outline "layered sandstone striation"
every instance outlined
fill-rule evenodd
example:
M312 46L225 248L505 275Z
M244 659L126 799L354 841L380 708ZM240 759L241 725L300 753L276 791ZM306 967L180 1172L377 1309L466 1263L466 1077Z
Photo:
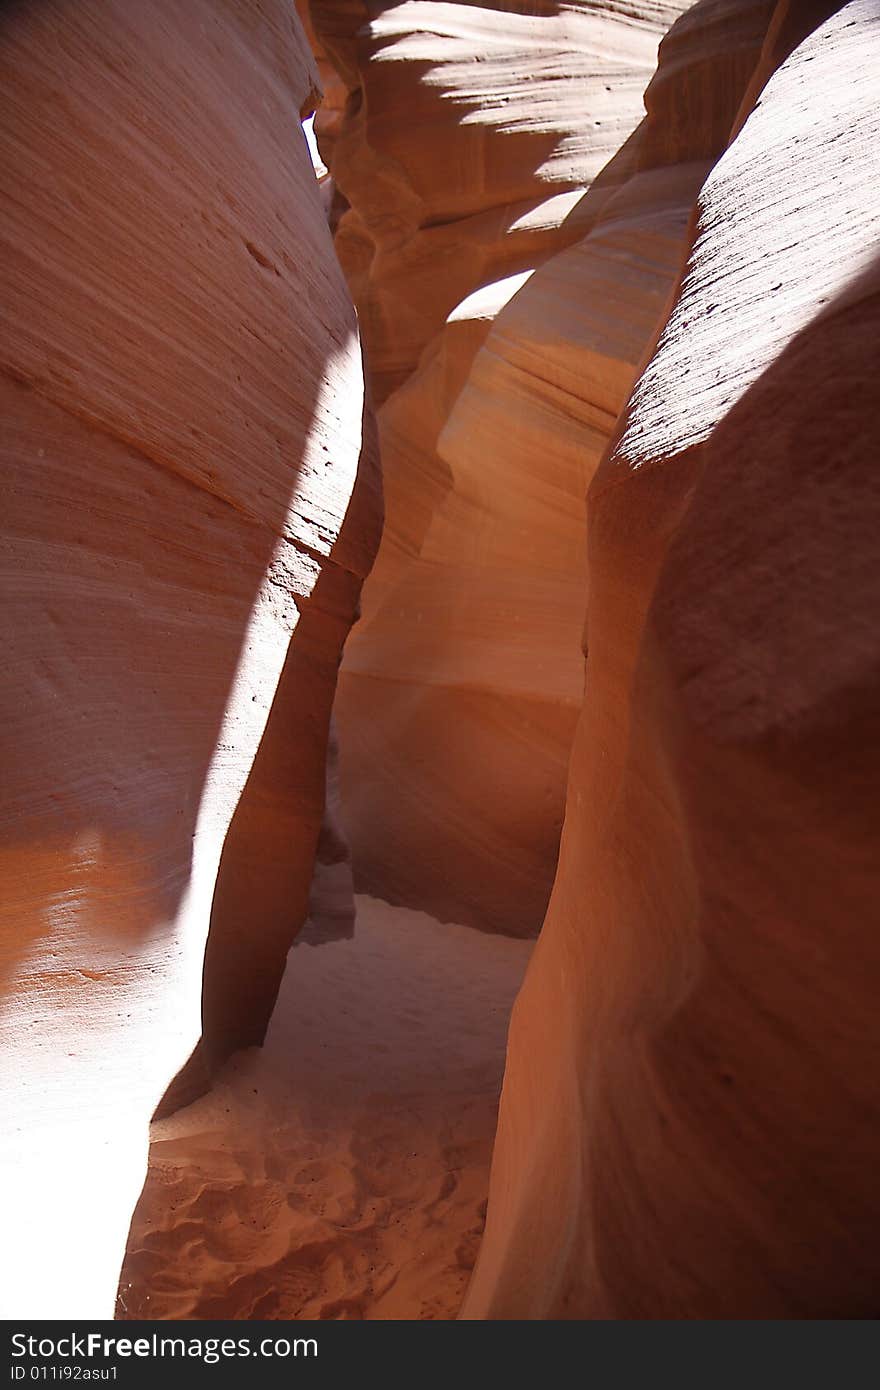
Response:
M877 1312L880 1128L877 905L878 667L876 541L878 526L876 383L880 326L880 217L877 210L879 15L869 0L841 6L779 4L729 148L703 186L680 288L615 439L590 488L586 693L574 746L559 869L546 922L514 1010L484 1243L465 1309L467 1317L861 1316Z
M579 236L569 216L578 198L638 124L643 90L654 68L658 38L686 5L652 0L625 5L581 3L561 7L549 0L502 0L484 5L420 0L310 0L311 17L324 53L334 62L349 93L344 118L327 153L337 185L351 207L340 223L335 244L355 294L377 400L381 402L408 376L452 309L476 288L535 265L540 257Z
M118 1311L130 1316L447 1317L456 1313L480 1240L508 1009L532 945L469 929L531 935L542 920L566 817L551 903L513 1015L485 1235L463 1314L507 1318L854 1316L876 1313L878 1209L878 717L876 395L880 317L880 20L874 0L731 0L476 4L315 0L305 27L283 0L46 1L0 9L3 336L0 351L5 780L0 857L0 1217L6 1249L0 1306L5 1317L109 1317L131 1214L144 1176L149 1115L216 1090L155 1127L149 1177L132 1225ZM368 342L388 485L388 526L337 698L341 769L331 714L338 669L381 529L378 447L352 295ZM338 264L300 122L318 102L318 61L329 102L316 127L332 174ZM356 932L347 821L359 885L399 905L360 896Z
M0 918L3 1308L5 1316L109 1317L132 1208L145 1173L148 1117L199 1037L202 964L211 919L205 983L205 1053L210 1063L265 1032L291 939L304 918L324 802L326 736L339 656L377 540L380 504L355 317L333 250L299 119L315 107L317 76L292 6L193 0L7 5L0 16L0 163L9 196L2 212L2 556L4 599L4 794Z
M571 65L577 102L558 71L550 107L561 124L577 109L580 135L558 142L553 160L533 172L539 182L569 149L569 173L582 187L544 200L542 241L531 244L527 266L479 288L451 311L414 372L379 412L388 517L379 560L365 592L363 618L347 651L338 704L343 743L343 784L358 881L364 888L450 917L505 931L534 934L543 918L555 868L565 795L566 765L584 684L580 648L585 589L585 494L679 271L693 202L712 163L722 151L770 20L771 0L703 0L676 22L660 46L658 70L648 84L660 30L603 8L544 17L545 34L562 45L576 36L605 57L590 77ZM601 170L590 163L613 101L621 113L613 129L644 117ZM633 32L641 45L644 107L621 77L620 54L632 54ZM365 312L386 291L382 267L406 262L401 248L374 259ZM495 100L489 87L482 118L495 143L510 140L524 161L534 156L534 133L520 145L490 124ZM444 234L467 242L474 225L462 217L444 223ZM547 119L544 106L529 107L529 84L518 84L519 101L537 123ZM371 75L368 66L364 85L365 131L370 132ZM494 268L509 269L502 239L494 251ZM423 300L401 272L398 290ZM501 64L507 40L495 33ZM442 261L434 277L440 288L446 279Z

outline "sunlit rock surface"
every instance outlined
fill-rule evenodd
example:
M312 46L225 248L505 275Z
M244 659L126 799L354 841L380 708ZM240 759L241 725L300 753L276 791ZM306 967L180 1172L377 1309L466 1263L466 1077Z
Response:
M9 196L2 210L2 490L4 799L0 859L0 997L4 1316L110 1317L129 1221L145 1172L148 1117L199 1037L202 963L214 905L206 972L205 1051L209 1063L264 1033L291 939L304 918L324 799L326 735L339 655L376 542L379 508L355 318L330 240L299 118L315 107L316 74L292 6L276 3L45 0L0 11L0 166Z
M606 56L591 78L572 68L584 128L601 134L611 97L624 109L630 90L613 55L638 38L644 55L642 121L587 188L542 202L546 236L534 266L476 290L453 310L412 375L379 412L388 517L380 557L364 595L364 616L348 647L338 704L343 743L343 788L358 881L367 890L498 930L534 934L543 918L556 865L569 751L583 690L581 645L586 579L586 491L680 269L693 202L714 159L722 152L769 22L772 3L704 0L675 23L660 47L659 69L649 82L660 29L600 8L575 16L547 15L545 32L563 44L575 32ZM573 175L586 182L595 170L574 160L593 147L586 138L569 142ZM557 72L558 118L564 120L571 95ZM510 135L511 148L530 159L535 147ZM562 204L565 219L552 233L549 225ZM397 264L401 250L375 264ZM454 223L462 239L471 224Z
M467 1317L853 1317L877 1312L880 1130L877 907L880 884L876 810L878 645L876 545L880 516L876 471L880 232L877 203L880 18L870 0L854 0L821 23L833 6L779 5L732 143L702 189L682 284L612 449L590 486L586 693L573 754L559 870L548 915L513 1016L484 1243L465 1309Z
M570 214L579 196L626 139L642 115L641 96L655 66L658 38L686 5L642 0L629 4L496 3L486 5L409 0L393 5L362 0L311 0L311 15L323 52L334 63L350 93L344 117L327 146L336 183L350 206L339 227L335 244L354 291L378 402L402 383L454 307L475 288L534 265L542 257L579 236Z

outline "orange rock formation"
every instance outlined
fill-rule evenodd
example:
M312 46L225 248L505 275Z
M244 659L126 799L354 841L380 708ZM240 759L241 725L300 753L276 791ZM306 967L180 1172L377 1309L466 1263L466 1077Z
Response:
M379 560L364 595L364 617L349 645L339 695L345 799L359 885L371 892L499 930L534 933L543 917L556 864L569 750L582 693L581 633L585 592L585 494L681 265L692 204L712 163L723 149L773 10L771 1L705 0L677 21L661 46L659 67L646 92L647 116L601 171L589 165L587 136L562 143L582 156L569 173L591 187L543 201L542 237L516 265L521 272L482 286L454 309L413 374L379 412L388 515ZM600 8L577 15L579 41L599 47L606 60L589 79L569 65L578 100L557 73L550 108L559 124L577 117L594 137L612 98L627 111L628 87L619 80L620 15ZM376 254L361 309L368 324L387 279L422 304L417 285L403 279L404 247ZM547 116L521 83L523 159L531 149L526 111L539 125ZM571 14L546 17L545 43L570 41ZM475 224L463 218L443 221L444 234L468 245ZM507 15L490 14L500 69L505 62ZM638 34L644 59L652 62L658 34L644 19ZM369 57L364 88L365 140L372 130ZM503 237L486 264L510 269ZM464 5L463 26L489 24ZM445 290L443 261L433 270L437 294ZM491 121L494 96L489 87L482 120ZM382 340L373 346L381 364L389 350Z
M480 1237L508 1008L532 945L470 928L530 936L549 910L513 1012L484 1239L462 1311L467 1318L860 1316L877 1312L880 1118L878 993L877 448L876 385L880 336L880 16L875 0L611 0L605 4L300 1L329 99L316 128L335 181L319 192L300 124L317 103L318 75L295 7L278 0L44 0L0 9L3 336L0 352L5 776L0 865L0 1223L6 1250L0 1306L5 1317L107 1317L146 1161L147 1122L215 1084L214 1092L159 1124L120 1291L122 1316L450 1317L458 1310ZM377 442L352 297L366 338L388 485L388 526L337 699L341 777L331 719L337 671L381 529ZM398 905L353 895L347 820L359 886Z
M650 118L634 136L661 34L683 6L603 7L431 5L408 3L374 15L343 51L349 83L361 82L335 146L333 173L351 203L335 238L366 332L371 372L380 397L412 372L379 413L387 505L384 539L339 686L343 789L357 882L365 891L427 909L440 917L534 935L544 913L557 857L567 759L583 686L579 647L584 598L584 492L677 270L688 215L711 146L712 132L694 131L688 173L652 183L647 172L626 206L619 200L634 170L678 158L652 142ZM721 80L744 83L754 61L751 15L765 5L723 34ZM704 82L705 52L674 47L679 84L691 92ZM338 29L355 10L316 3L312 8L328 49L329 14ZM367 264L353 254L368 231L373 244Z
M877 899L877 583L874 557L880 514L874 477L880 228L877 207L880 16L867 0L837 6L779 4L729 148L703 187L680 289L610 451L590 486L586 694L573 753L559 870L546 922L514 1011L484 1244L464 1312L471 1317L727 1317L858 1316L877 1312L879 1210L875 1178L880 1151Z
M149 1114L199 1036L202 962L210 917L204 1038L212 1060L265 1032L292 936L304 918L324 798L326 735L339 655L378 536L378 495L355 318L332 248L299 118L314 107L317 78L291 6L207 0L47 2L4 7L0 16L2 216L2 428L4 619L4 806L0 919L0 1037L3 1049L2 1207L4 1316L110 1316L132 1207L144 1177Z

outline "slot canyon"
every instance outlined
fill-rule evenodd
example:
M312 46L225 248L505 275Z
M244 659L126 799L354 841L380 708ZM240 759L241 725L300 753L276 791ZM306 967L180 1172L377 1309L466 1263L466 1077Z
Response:
M0 6L1 547L3 788L0 851L0 1316L9 1319L852 1319L880 1314L880 33L878 0L93 0L10 0Z

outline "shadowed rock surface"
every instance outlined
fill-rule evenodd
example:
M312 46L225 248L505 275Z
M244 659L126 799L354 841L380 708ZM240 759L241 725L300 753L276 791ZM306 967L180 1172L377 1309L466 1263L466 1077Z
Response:
M0 167L3 171L0 534L4 595L4 802L0 824L0 1173L4 1316L89 1319L109 1315L128 1229L119 1317L506 1318L864 1317L877 1313L880 1131L878 984L878 373L880 282L880 14L873 0L730 0L480 4L316 0L312 13L277 0L44 1L0 6ZM381 526L378 442L388 471L388 526L336 700L341 764L330 704ZM318 68L328 97L315 126L334 176L317 186L301 124L318 102ZM368 342L367 383L353 298Z
M693 241L676 299L611 450L590 487L586 695L574 747L559 869L546 922L514 1010L484 1243L465 1308L466 1317L853 1317L877 1313L879 1208L875 1177L880 1150L877 990L877 613L876 541L880 512L876 475L880 220L876 206L880 24L875 5L854 0L804 38L820 7L779 6L734 140L699 196Z
M7 1250L2 1301L5 1316L109 1317L132 1209L145 1174L148 1118L199 1036L202 963L210 918L204 1037L209 1062L264 1034L292 938L304 919L324 801L326 736L339 656L378 537L377 463L364 427L364 386L355 318L330 240L299 119L315 107L316 73L295 14L287 4L48 1L0 9L0 165L10 196L2 211L2 486L4 802L0 864L0 1036L3 1048L2 1224Z
M339 684L343 799L360 889L487 929L534 935L545 911L558 851L568 754L582 691L580 643L584 596L584 491L679 265L686 220L701 176L637 194L648 205L640 240L633 198L599 231L636 169L664 156L652 146L651 121L636 131L661 36L681 6L407 4L370 10L370 22L343 44L339 34L355 9L314 4L316 24L349 83L359 83L333 148L333 174L352 205L335 238L361 317L377 396L387 504L384 540ZM743 83L754 62L751 5L746 20L707 42L724 50L709 81L716 89ZM706 39L673 45L678 84L690 101L706 87ZM593 229L599 253L567 268L555 252L583 242ZM368 264L352 251L353 226L373 240ZM707 134L696 121L692 139L705 172Z

